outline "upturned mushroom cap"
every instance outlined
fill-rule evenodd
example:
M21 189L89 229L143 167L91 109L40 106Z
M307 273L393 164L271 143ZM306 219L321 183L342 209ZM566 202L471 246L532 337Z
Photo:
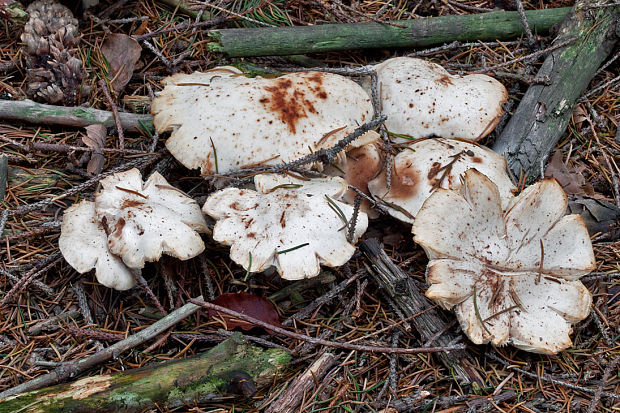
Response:
M502 207L506 208L513 198L512 192L515 188L506 172L507 164L505 159L500 155L485 147L472 143L457 140L437 138L420 140L404 148L393 160L390 189L388 191L385 170L375 179L369 182L368 187L374 197L384 201L388 205L390 214L401 221L411 223L427 198L438 188L459 189L462 184L462 178L466 170L474 168L489 178L496 184L499 190Z
M385 125L390 132L408 135L415 139L433 136L478 140L490 133L497 124L503 112L502 105L507 99L507 91L501 83L486 75L476 74L465 76L451 75L440 65L420 59L405 57L399 57L386 60L376 66L378 86L383 113L388 116ZM407 141L397 137L396 141Z
M571 324L588 317L592 296L578 279L595 268L594 254L587 230L580 216L572 215L564 216L568 200L556 180L546 180L531 186L515 198L510 209L503 213L498 187L481 173L473 169L466 172L463 186L459 191L439 189L426 201L418 213L412 229L415 241L423 247L430 260L427 272L427 282L431 285L426 294L445 308L454 309L464 331L475 344L491 342L495 345L511 344L527 351L553 354L570 346Z
M261 272L273 265L284 279L293 280L313 277L319 274L321 264L334 267L347 263L356 248L347 241L347 228L345 222L351 219L353 212L352 207L337 200L348 189L344 179L334 177L322 179L303 180L281 175L267 174L255 176L255 183L259 192L247 189L229 188L216 192L207 199L202 211L217 220L213 233L214 240L231 247L230 258L248 271ZM365 232L368 223L366 214L360 211L355 229L354 242Z
M223 67L206 73L176 74L164 80L165 88L152 103L153 122L158 132L173 131L165 145L177 160L190 169L200 168L203 175L226 172L239 169L245 166L275 164L297 159L315 150L331 146L350 133L358 126L372 119L374 113L370 98L360 86L345 77L328 73L312 72L288 74L275 79L247 78L234 68ZM360 146L375 139L374 133L369 133L353 141L352 146Z
M101 180L102 190L95 195L96 213L100 219L104 219L108 234L108 246L111 252L121 257L124 263L131 268L143 268L145 261L157 261L163 253L184 260L197 256L204 250L204 243L197 232L207 232L207 226L198 204L181 191L171 186L159 173L154 172L144 184L139 170L135 169L115 174Z
M107 236L100 220L96 218L94 202L84 200L68 208L64 213L59 242L59 248L65 259L78 273L85 273L94 268L97 280L104 286L118 290L126 290L135 286L135 279L130 269L123 263L121 259L113 255L108 249Z

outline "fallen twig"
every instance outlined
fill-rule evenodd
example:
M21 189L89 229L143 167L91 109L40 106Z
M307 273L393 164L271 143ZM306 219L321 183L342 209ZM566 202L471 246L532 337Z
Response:
M348 350L361 351L376 353L397 354L415 354L424 353L445 352L465 349L464 345L459 345L440 347L406 348L360 345L348 343L343 343L325 340L320 339L289 331L285 329L244 314L229 309L215 304L206 302L201 299L190 299L191 302L204 308L209 309L235 317L279 334L296 339L311 343L315 345L321 345Z
M65 363L55 369L51 372L19 385L0 393L0 399L6 398L17 394L34 390L61 382L84 372L92 367L111 359L116 358L122 353L143 343L151 339L175 325L196 312L200 307L192 303L188 303L146 328L133 335L106 348L90 356L83 359Z

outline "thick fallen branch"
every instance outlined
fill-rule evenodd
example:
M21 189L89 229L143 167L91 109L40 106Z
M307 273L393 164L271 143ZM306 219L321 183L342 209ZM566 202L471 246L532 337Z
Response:
M389 296L403 313L405 317L412 317L410 322L426 343L434 339L434 344L441 346L448 346L453 345L458 336L449 331L447 323L441 318L437 310L432 309L433 305L415 285L410 277L396 265L392 261L374 238L370 238L360 245L360 249L372 263L371 274L382 288ZM438 354L439 359L451 370L459 383L464 384L472 383L477 378L473 366L473 362L465 349Z
M496 11L488 13L446 16L413 20L402 20L389 22L393 24L370 23L348 24L330 24L310 26L212 30L207 33L215 41L208 44L209 50L224 53L232 57L300 54L331 51L374 48L407 47L421 47L456 41L482 41L502 39L514 39L524 34L524 28L518 12ZM553 25L562 21L567 15L569 8L526 11L529 27L538 34L546 34Z
M187 403L201 403L220 398L230 394L251 397L257 389L270 384L289 362L290 356L286 351L279 349L263 349L245 344L240 335L236 335L208 351L194 357L156 364L112 375L101 375L84 378L70 384L59 385L23 394L0 401L0 412L14 412L25 411L45 413L58 412L66 413L92 411L106 411L141 412L154 407L172 409L181 407Z
M56 384L78 375L93 367L113 358L117 357L122 353L139 345L155 337L196 312L200 307L191 303L188 303L148 327L129 337L86 358L79 360L65 363L60 366L51 372L19 385L4 391L0 393L0 400L20 393L27 392L39 389L45 386Z
M559 35L553 43L560 43L576 35L577 40L562 48L554 51L547 58L537 74L538 79L545 77L551 80L550 84L537 84L530 86L512 117L493 147L495 151L506 156L511 171L517 177L524 175L530 180L539 176L542 164L549 155L568 126L575 103L589 84L597 69L613 49L617 41L616 31L620 6L612 6L612 0L579 0L560 28ZM611 7L600 7L608 4Z
M94 124L102 124L106 126L116 126L112 112L84 107L67 107L43 104L28 100L15 101L7 100L0 100L0 119L5 120L10 120L49 125L57 125L66 126L83 127ZM120 112L119 116L121 124L124 130L133 132L144 131L153 131L152 116Z

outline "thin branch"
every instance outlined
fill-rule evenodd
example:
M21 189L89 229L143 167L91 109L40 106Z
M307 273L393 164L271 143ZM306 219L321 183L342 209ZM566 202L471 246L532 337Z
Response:
M215 174L211 176L215 178L222 177L227 177L237 175L245 175L254 173L275 172L279 172L285 170L289 170L316 162L320 162L324 164L329 164L334 161L338 153L345 149L350 143L361 136L365 133L375 128L386 120L387 116L383 115L358 127L351 133L330 148L322 148L311 154L290 162L283 163L278 165L253 168L242 169L219 174Z
M570 38L557 44L545 49L523 56L519 58L508 61L497 65L474 71L469 72L467 73L473 74L477 74L491 72L504 67L512 65L519 62L528 60L533 59L550 52L555 50L566 46L571 43L575 41L580 37L574 36Z
M465 345L459 345L442 347L424 348L406 348L390 347L372 346L335 342L312 337L305 335L289 331L285 329L252 317L215 304L206 302L200 299L190 299L191 302L204 308L209 309L235 317L287 337L304 341L316 345L320 345L349 350L391 354L412 354L442 352L465 349Z
M119 148L124 151L125 142L124 133L120 119L117 107L112 98L107 87L105 80L101 79L98 83L112 111L116 126L119 139Z
M101 351L83 359L65 363L60 366L51 372L38 377L32 380L6 390L0 393L0 400L17 394L39 389L43 387L53 385L80 374L91 368L111 359L119 357L120 354L137 346L153 338L182 321L196 312L200 307L191 303L187 303L182 307L135 334L106 348Z

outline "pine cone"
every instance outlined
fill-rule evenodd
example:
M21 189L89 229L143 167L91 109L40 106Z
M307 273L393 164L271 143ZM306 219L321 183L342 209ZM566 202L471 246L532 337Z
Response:
M67 105L75 104L82 81L86 75L83 69L81 60L75 57L76 46L79 40L78 23L68 8L51 0L37 0L27 8L30 18L25 25L21 39L25 44L24 52L27 69L27 94L34 99L51 103L57 103L61 102Z

